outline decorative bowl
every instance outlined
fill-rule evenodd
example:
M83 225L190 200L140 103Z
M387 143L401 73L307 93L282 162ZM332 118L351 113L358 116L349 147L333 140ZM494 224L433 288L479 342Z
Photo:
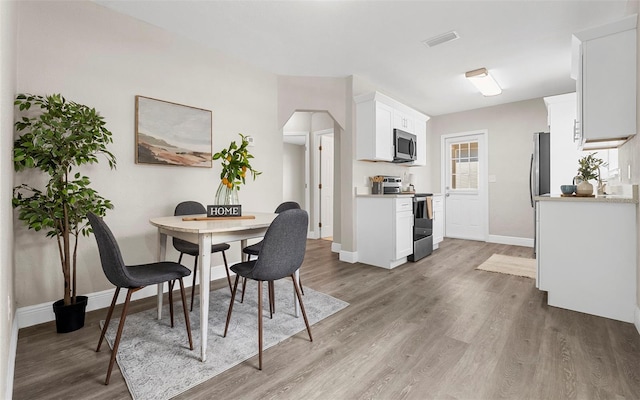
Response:
M561 185L561 190L562 194L568 195L576 192L577 188L577 186L575 185Z

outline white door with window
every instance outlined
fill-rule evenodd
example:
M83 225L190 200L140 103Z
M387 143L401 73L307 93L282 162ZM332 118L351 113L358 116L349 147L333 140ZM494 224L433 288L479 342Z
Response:
M485 132L446 135L442 136L442 150L443 192L445 196L445 235L448 237L483 241L487 239L487 173L487 155Z

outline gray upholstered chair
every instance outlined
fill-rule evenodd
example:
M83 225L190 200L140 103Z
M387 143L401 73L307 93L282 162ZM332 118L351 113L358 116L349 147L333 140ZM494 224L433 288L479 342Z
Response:
M192 311L193 307L197 273L199 250L199 245L174 237L173 240L173 245L176 250L180 252L178 263L180 263L184 254L194 256L193 281L192 285L190 311ZM185 201L178 204L175 209L174 216L201 214L206 214L206 209L201 203L193 201ZM223 259L227 276L229 289L232 290L231 278L227 261L225 251L229 249L231 245L224 243L219 244L213 244L211 247L211 253L221 252Z
M250 260L252 256L259 256L260 250L262 246L262 241L261 241L249 246L248 246L243 249L243 253L247 254L247 259ZM300 205L296 202L292 201L288 201L282 203L276 208L275 213L280 213L287 210L292 209L301 209ZM246 279L244 279L243 284L241 302L243 302L244 298L244 292L246 288ZM273 285L270 285L269 290L270 294L269 298L272 299L273 297ZM273 310L274 305L270 300L271 313ZM300 288L303 294L305 294L301 284Z
M262 370L262 285L264 281L271 282L287 277L291 277L297 298L299 302L310 341L313 340L302 298L294 273L300 268L305 255L308 224L308 215L306 211L299 209L293 209L282 212L277 216L269 227L264 237L262 247L258 259L239 263L232 266L231 270L236 273L236 277L227 316L224 334L226 338L234 302L240 277L256 280L258 284L258 331L259 369Z
M116 286L116 290L107 314L96 351L98 352L104 339L121 288L127 288L127 293L120 320L104 385L108 385L120 342L132 294L146 286L168 282L169 286L169 296L171 323L173 328L173 285L177 279L179 282L190 349L193 350L193 344L183 282L182 278L190 275L190 270L178 263L166 261L132 266L125 265L117 242L111 231L104 221L94 214L89 213L88 217L97 242L103 271L110 282Z

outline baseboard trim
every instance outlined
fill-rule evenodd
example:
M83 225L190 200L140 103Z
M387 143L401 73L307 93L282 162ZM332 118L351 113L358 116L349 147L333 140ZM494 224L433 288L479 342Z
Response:
M316 231L308 231L307 236L308 239L319 239L318 232Z
M339 260L342 261L350 263L356 263L358 260L358 253L356 252L350 252L342 250L340 250L339 255Z
M55 316L52 307L53 301L19 308L16 311L16 341L17 339L17 330L23 328L55 320ZM115 288L92 293L86 295L88 298L87 311L91 311L109 307L115 291ZM148 286L136 292L132 296L132 301L157 295L157 285L152 286ZM211 281L226 278L226 274L224 265L218 265L211 268ZM120 304L124 302L126 295L126 291L121 291L118 298L117 303ZM186 279L184 283L186 287L192 287L192 279ZM164 286L164 293L168 291L167 285Z
M634 324L639 334L640 334L640 307L636 306L635 315L635 319Z
M9 346L8 358L7 363L5 389L6 389L4 399L11 399L13 394L13 386L15 366L15 362L17 350L18 330L18 322L17 313L16 313L13 320L12 324L10 341Z
M331 247L331 251L334 253L340 253L341 249L341 245L340 243L332 242Z
M514 237L495 235L488 235L487 242L494 243L511 245L529 247L534 248L534 240L528 238Z

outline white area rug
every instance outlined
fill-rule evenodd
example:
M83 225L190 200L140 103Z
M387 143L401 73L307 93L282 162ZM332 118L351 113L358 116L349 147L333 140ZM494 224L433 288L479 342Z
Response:
M527 258L509 256L498 254L493 254L490 258L475 269L487 271L520 276L536 279L536 260Z
M174 329L170 328L169 306L164 304L162 320L157 320L155 309L129 315L126 320L117 357L117 361L133 399L169 399L256 355L258 351L257 312L257 285L255 281L248 281L244 303L235 302L227 337L222 337L231 293L227 287L211 292L210 301L207 362L200 362L200 313L197 295L190 317L194 348L193 352L189 348L179 291L174 292ZM309 340L302 315L298 318L294 317L293 288L290 278L276 281L276 312L273 319L269 318L266 283L263 292L263 341L265 350L304 330L304 334L295 340ZM345 308L348 303L305 287L303 300L309 321L311 325ZM108 343L112 349L119 319L115 318L111 321L107 334ZM269 368L268 355L262 367ZM257 363L247 367L257 369ZM239 287L238 297L242 294Z

